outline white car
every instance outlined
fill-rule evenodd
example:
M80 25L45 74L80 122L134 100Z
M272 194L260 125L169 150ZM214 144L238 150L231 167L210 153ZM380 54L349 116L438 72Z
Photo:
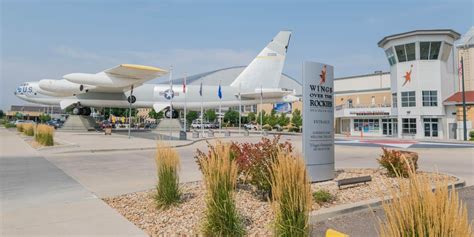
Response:
M249 123L250 124L244 124L244 128L250 130L254 129L252 130L258 130L258 125L253 124Z

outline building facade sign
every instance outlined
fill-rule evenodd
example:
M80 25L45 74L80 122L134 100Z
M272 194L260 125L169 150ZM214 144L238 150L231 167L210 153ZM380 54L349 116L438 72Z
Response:
M316 182L333 179L335 174L335 167L334 158L335 154L334 145L334 80L334 74L332 66L314 62L304 62L303 67L303 154L306 162L307 170L312 182Z

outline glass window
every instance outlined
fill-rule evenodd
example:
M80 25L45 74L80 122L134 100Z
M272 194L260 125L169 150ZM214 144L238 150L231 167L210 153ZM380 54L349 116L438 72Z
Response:
M379 119L354 119L354 129L355 131L372 132L378 132L380 129Z
M440 40L435 42L420 42L420 59L423 60L437 60L439 55L441 44Z
M406 49L407 61L412 61L416 59L416 52L415 54L416 50L415 43L409 43L411 44L406 44L405 47Z
M431 42L430 49L430 58L428 59L433 60L439 59L438 58L438 57L441 45L441 42Z
M422 96L423 106L436 106L438 105L437 100L437 91L422 91Z
M450 53L452 49L452 45L448 43L444 42L443 44L443 48L441 58L441 60L446 61L447 61L450 55Z
M415 52L415 43L412 43L408 44L395 46L395 49L398 59L399 62L412 61L416 59Z
M392 96L392 101L393 99L392 106L393 108L397 108L398 103L397 102L397 93L393 93Z
M414 118L403 118L402 121L402 133L405 134L415 135L416 133L416 119Z
M423 60L428 60L429 56L430 46L430 42L420 42L420 59Z
M393 50L394 49L390 48L385 51L385 52L390 65L392 65L396 64L396 61L395 56L393 52Z
M404 45L397 45L399 46L395 46L395 50L398 58L398 62L403 62L407 61L406 57L406 53L405 50Z
M401 99L402 107L414 107L416 106L416 102L415 91L410 91L406 92L401 92Z

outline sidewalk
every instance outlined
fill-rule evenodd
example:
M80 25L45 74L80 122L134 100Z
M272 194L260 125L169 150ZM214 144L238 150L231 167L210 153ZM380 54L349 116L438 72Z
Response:
M88 191L80 184L54 165L42 157L19 137L5 129L0 127L0 140L1 144L0 161L0 202L1 236L37 236L41 235L48 236L75 236L79 235L96 236L110 235L115 236L147 236L144 232L129 222L118 213Z

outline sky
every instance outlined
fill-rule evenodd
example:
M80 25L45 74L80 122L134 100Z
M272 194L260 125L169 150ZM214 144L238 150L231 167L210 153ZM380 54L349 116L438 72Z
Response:
M63 75L75 72L96 73L123 63L141 64L166 68L173 66L173 77L180 77L231 66L247 65L279 30L289 30L293 32L283 72L301 81L302 62L309 60L326 63L335 66L335 77L368 74L378 70L389 71L389 66L382 49L378 48L377 42L388 35L419 29L452 29L463 34L473 25L474 6L472 0L450 0L408 1L365 0L283 1L276 0L268 1L246 0L236 1L214 0L195 1L187 0L170 1L72 0L1 0L0 40L1 60L0 109L8 110L11 104L25 104L13 95L15 88L23 82L45 79L61 79Z

